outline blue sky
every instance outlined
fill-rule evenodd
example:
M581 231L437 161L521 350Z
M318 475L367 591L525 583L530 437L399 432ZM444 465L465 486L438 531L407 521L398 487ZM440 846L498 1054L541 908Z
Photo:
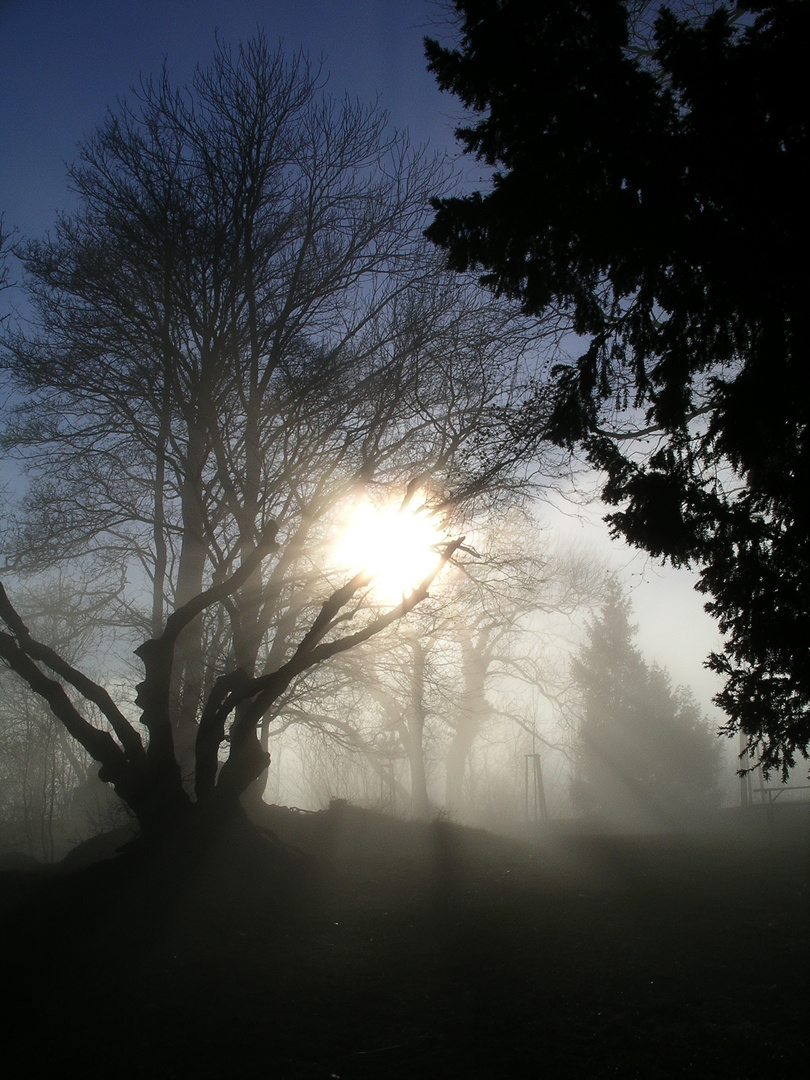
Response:
M422 40L426 33L443 35L441 2L431 0L125 0L0 0L0 208L8 225L34 236L49 226L57 209L70 207L65 181L65 162L75 159L77 143L91 132L111 106L144 76L159 72L165 56L173 82L189 82L196 64L209 62L216 36L232 44L262 28L273 43L281 39L291 52L303 47L313 59L323 56L330 76L327 90L337 96L347 93L366 101L378 99L397 128L407 128L416 143L428 142L438 149L453 148L454 100L440 93L424 64Z

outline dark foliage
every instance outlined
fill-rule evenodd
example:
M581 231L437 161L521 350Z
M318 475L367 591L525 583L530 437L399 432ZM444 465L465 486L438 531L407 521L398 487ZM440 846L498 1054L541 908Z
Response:
M647 664L633 642L635 629L630 622L630 604L614 584L600 614L589 627L588 640L573 665L573 675L580 692L581 710L577 735L577 763L572 788L573 801L588 817L608 826L658 828L675 826L700 817L718 805L717 772L719 764L719 744L690 692L681 688L674 689L665 670Z
M477 116L457 133L464 148L495 169L488 192L438 201L429 236L447 251L454 269L482 269L482 283L534 313L557 307L579 339L581 355L556 367L557 408L551 426L536 432L567 445L581 444L606 477L604 498L620 509L609 518L615 531L654 555L701 568L699 585L725 636L725 648L709 664L727 678L718 702L769 768L788 770L810 741L810 620L810 545L808 400L802 371L808 343L807 217L808 145L803 73L810 27L810 4L796 0L762 3L680 5L684 18L661 6L651 35L640 35L638 20L658 7L621 0L455 0L463 34L457 51L427 41L429 68Z

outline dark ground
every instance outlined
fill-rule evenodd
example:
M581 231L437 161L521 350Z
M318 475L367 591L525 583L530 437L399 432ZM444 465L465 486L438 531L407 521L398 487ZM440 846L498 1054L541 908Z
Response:
M745 822L732 816L711 833L689 836L602 838L556 832L522 843L455 827L400 822L342 804L315 815L268 808L266 825L305 855L279 845L259 869L234 840L191 874L192 883L163 869L147 874L132 854L59 875L10 871L0 875L5 968L0 1043L8 1077L150 1078L251 1077L320 1080L363 1078L498 1077L784 1077L805 1075L808 1054L809 834L805 823L780 818Z

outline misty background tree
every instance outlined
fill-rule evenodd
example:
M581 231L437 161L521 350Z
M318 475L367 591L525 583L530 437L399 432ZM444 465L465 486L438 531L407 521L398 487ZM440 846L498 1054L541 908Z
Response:
M458 271L478 270L482 284L533 314L555 312L570 333L554 370L558 402L550 425L527 402L522 432L584 447L590 462L606 476L602 497L620 509L608 518L614 531L655 556L699 569L698 586L725 637L724 647L708 664L726 678L717 702L728 714L727 732L742 731L755 758L786 777L798 753L807 758L810 724L808 654L810 429L803 368L808 345L806 245L808 170L807 109L801 104L810 8L804 1L660 4L627 0L576 0L537 4L521 0L454 0L461 43L455 49L427 40L427 59L442 88L457 94L471 115L456 133L465 151L493 170L486 190L436 199L436 217L428 232Z
M389 131L380 110L322 96L319 73L301 55L288 61L260 36L234 50L220 45L210 68L198 70L192 88L174 88L165 72L106 118L68 173L81 205L43 241L17 244L33 306L32 328L21 323L3 339L3 366L15 394L2 445L25 464L31 482L23 507L5 532L6 566L20 576L72 562L108 586L107 622L134 645L144 669L136 697L138 714L32 634L6 593L0 593L1 655L102 767L100 774L132 808L144 833L160 834L169 818L187 817L191 806L230 810L266 768L268 756L258 731L296 680L313 667L379 633L425 598L431 580L456 551L463 502L522 481L501 467L497 436L527 341L524 325L446 271L421 235L429 197L444 184L443 166ZM391 605L377 602L366 570L336 565L333 542L341 517L363 498L441 513L450 536L415 591Z
M605 603L588 628L586 641L572 665L572 675L577 691L577 722L572 797L575 807L593 822L608 828L670 828L699 820L701 815L716 808L720 798L716 779L720 763L720 743L689 690L673 687L666 671L645 661L634 641L636 629L631 623L631 604L614 578L610 580Z

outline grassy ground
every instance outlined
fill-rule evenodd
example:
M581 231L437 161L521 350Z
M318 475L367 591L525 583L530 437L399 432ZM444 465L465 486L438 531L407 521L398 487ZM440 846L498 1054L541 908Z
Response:
M2 1013L4 1058L26 1054L15 1076L36 1077L74 1070L84 1078L276 1077L307 1080L439 1077L754 1077L804 1075L808 1053L808 953L810 914L807 831L774 823L743 827L739 822L702 836L613 838L553 833L522 843L444 824L415 825L344 806L314 816L269 810L266 822L287 845L257 874L237 850L224 849L188 881L144 880L121 859L39 882L22 874L4 874L8 1004Z

